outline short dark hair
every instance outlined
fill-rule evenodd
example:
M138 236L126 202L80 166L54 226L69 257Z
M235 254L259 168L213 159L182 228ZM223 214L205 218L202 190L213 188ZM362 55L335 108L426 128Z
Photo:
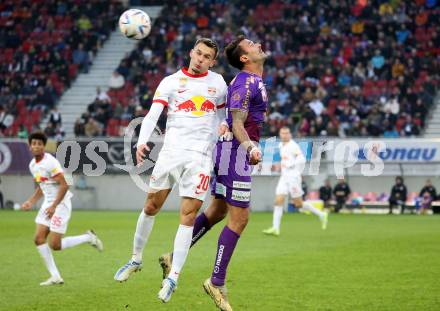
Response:
M47 141L47 137L44 133L40 131L36 131L36 132L31 133L28 139L29 144L33 143L32 142L32 140L39 140L43 141L44 145L46 145Z
M245 39L245 35L241 35L227 45L225 49L225 53L229 64L233 67L238 68L236 69L242 70L244 66L244 64L240 59L240 58L245 52L239 45L241 41Z
M194 46L195 48L198 44L202 43L209 47L210 48L214 49L215 52L214 59L216 59L219 53L219 47L216 41L213 40L213 39L202 37L195 42Z

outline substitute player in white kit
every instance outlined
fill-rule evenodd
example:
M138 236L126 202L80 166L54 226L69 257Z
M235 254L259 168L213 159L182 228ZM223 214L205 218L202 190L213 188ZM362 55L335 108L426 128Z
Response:
M37 185L36 190L32 196L22 205L22 209L29 210L40 198L44 196L44 201L39 211L35 220L36 224L36 231L34 241L41 256L42 257L51 276L47 281L40 283L43 286L48 285L63 284L64 282L56 266L51 250L62 250L85 243L89 243L100 251L103 251L103 244L91 229L82 235L62 238L66 231L71 214L71 199L72 195L64 177L62 168L58 160L50 154L45 152L45 146L48 138L41 132L35 132L30 135L28 139L31 152L34 158L29 165L30 170ZM48 245L47 241L47 236L51 237Z
M301 176L306 160L298 144L292 140L292 136L289 127L282 127L279 132L280 139L281 171L281 175L276 190L276 195L273 216L273 226L263 231L265 234L278 236L280 233L280 227L285 201L285 199L289 194L297 208L302 208L303 210L307 210L319 217L322 225L322 229L326 229L328 218L328 214L319 210L309 202L305 202L301 199L304 193L302 189L302 176Z
M190 247L195 219L208 191L212 166L212 152L219 135L228 132L227 125L219 125L225 116L224 108L227 86L222 76L209 70L215 63L218 53L218 46L212 39L202 38L197 41L190 53L190 62L189 66L178 71L162 80L153 98L153 103L149 112L142 123L136 156L138 163L143 161L144 151L148 150L147 143L164 108L168 106L168 113L164 143L150 179L150 190L142 211L138 219L133 245L133 252L131 260L117 271L114 277L115 281L126 281L132 273L142 269L142 253L154 224L155 216L163 205L174 184L178 185L179 195L182 199L180 207L180 223L174 241L173 261L170 273L163 281L162 288L158 294L158 298L164 302L168 302L177 284L178 278L186 259Z

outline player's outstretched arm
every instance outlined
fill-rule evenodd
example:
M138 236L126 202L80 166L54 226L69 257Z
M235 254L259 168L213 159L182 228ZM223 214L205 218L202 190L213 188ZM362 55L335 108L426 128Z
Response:
M155 127L162 112L164 108L163 104L159 103L153 103L148 113L144 118L142 122L141 128L137 144L136 159L139 166L144 160L144 156L145 156L144 152L149 150L147 144Z
M24 210L29 210L31 209L33 205L35 205L38 201L43 195L43 193L39 185L37 183L35 191L31 197L26 201L22 204L21 209Z
M250 163L253 165L258 164L261 160L261 152L257 146L251 141L247 132L245 129L244 124L248 116L248 112L241 110L231 110L232 116L232 131L234 136L247 151L250 156Z

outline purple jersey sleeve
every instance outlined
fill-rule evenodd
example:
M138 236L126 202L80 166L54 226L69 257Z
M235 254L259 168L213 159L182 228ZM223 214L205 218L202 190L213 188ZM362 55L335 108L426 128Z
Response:
M253 77L248 76L246 79L240 79L244 81L235 81L231 87L228 108L231 110L236 110L249 111L250 102L254 94L253 93L255 88L252 80L254 80Z
M261 78L251 74L243 72L240 72L229 85L228 90L226 106L227 110L227 116L226 120L231 130L232 128L232 111L237 110L248 112L248 116L244 124L244 126L251 140L258 142L260 137L262 124L264 121L264 115L267 108L267 95ZM234 136L233 145L236 146L240 145Z

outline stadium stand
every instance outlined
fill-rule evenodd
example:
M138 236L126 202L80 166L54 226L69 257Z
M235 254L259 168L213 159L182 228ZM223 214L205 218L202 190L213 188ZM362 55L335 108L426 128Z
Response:
M163 76L171 73L187 63L187 53L197 36L209 36L217 40L222 48L239 31L262 43L271 56L266 65L265 81L270 93L271 103L264 135L274 136L282 125L289 125L298 136L382 136L386 137L417 136L422 132L439 84L439 66L440 44L438 19L439 7L431 1L370 1L364 7L357 1L330 2L300 1L293 4L286 1L259 1L265 4L226 4L216 1L186 3L181 2L164 4L161 16L157 19L148 39L141 41L135 50L122 60L116 71L123 79L122 87L109 88L110 105L103 105L98 98L78 120L75 132L77 136L85 135L84 127L92 117L98 130L89 131L89 135L121 136L124 128L134 116L141 116L148 112L154 90ZM42 114L49 112L80 70L86 73L94 55L115 25L122 6L116 1L109 4L94 2L61 1L50 7L45 1L35 1L7 2L0 4L1 45L0 56L3 60L0 72L0 131L3 136L16 136L41 126ZM229 81L234 73L221 57L216 68ZM61 128L48 128L47 133L53 135L62 134ZM164 129L166 118L165 112L158 125ZM75 12L66 16L66 10Z
M76 1L70 0L60 1L21 0L23 1L1 1L0 6L0 91L0 136L15 136L26 137L28 132L43 126L41 122L43 115L54 109L59 98L77 76L78 72L87 72L95 55L114 28L122 10L122 4L117 1ZM56 123L56 128L51 128L54 123L50 122L49 128L45 131L52 137L62 134L61 123Z
M281 126L287 125L296 131L296 137L309 136L382 136L386 137L417 136L421 134L439 84L440 31L438 22L439 8L430 1L369 1L367 6L360 5L358 1L300 1L293 3L277 1L266 1L262 4L237 5L206 1L202 3L164 5L161 16L157 19L148 39L140 42L136 50L122 60L117 70L126 80L124 87L109 90L112 109L124 110L101 125L104 130L100 135L118 135L140 105L144 114L148 111L152 95L161 78L187 63L187 53L197 36L208 36L217 40L222 47L229 42L235 33L243 33L252 39L262 42L265 50L272 53L266 64L265 83L270 91L271 105L264 133L267 137L275 135ZM234 74L221 58L216 70L224 75L227 83ZM163 128L166 117L165 113L160 123ZM83 118L93 117L93 114L85 114Z

